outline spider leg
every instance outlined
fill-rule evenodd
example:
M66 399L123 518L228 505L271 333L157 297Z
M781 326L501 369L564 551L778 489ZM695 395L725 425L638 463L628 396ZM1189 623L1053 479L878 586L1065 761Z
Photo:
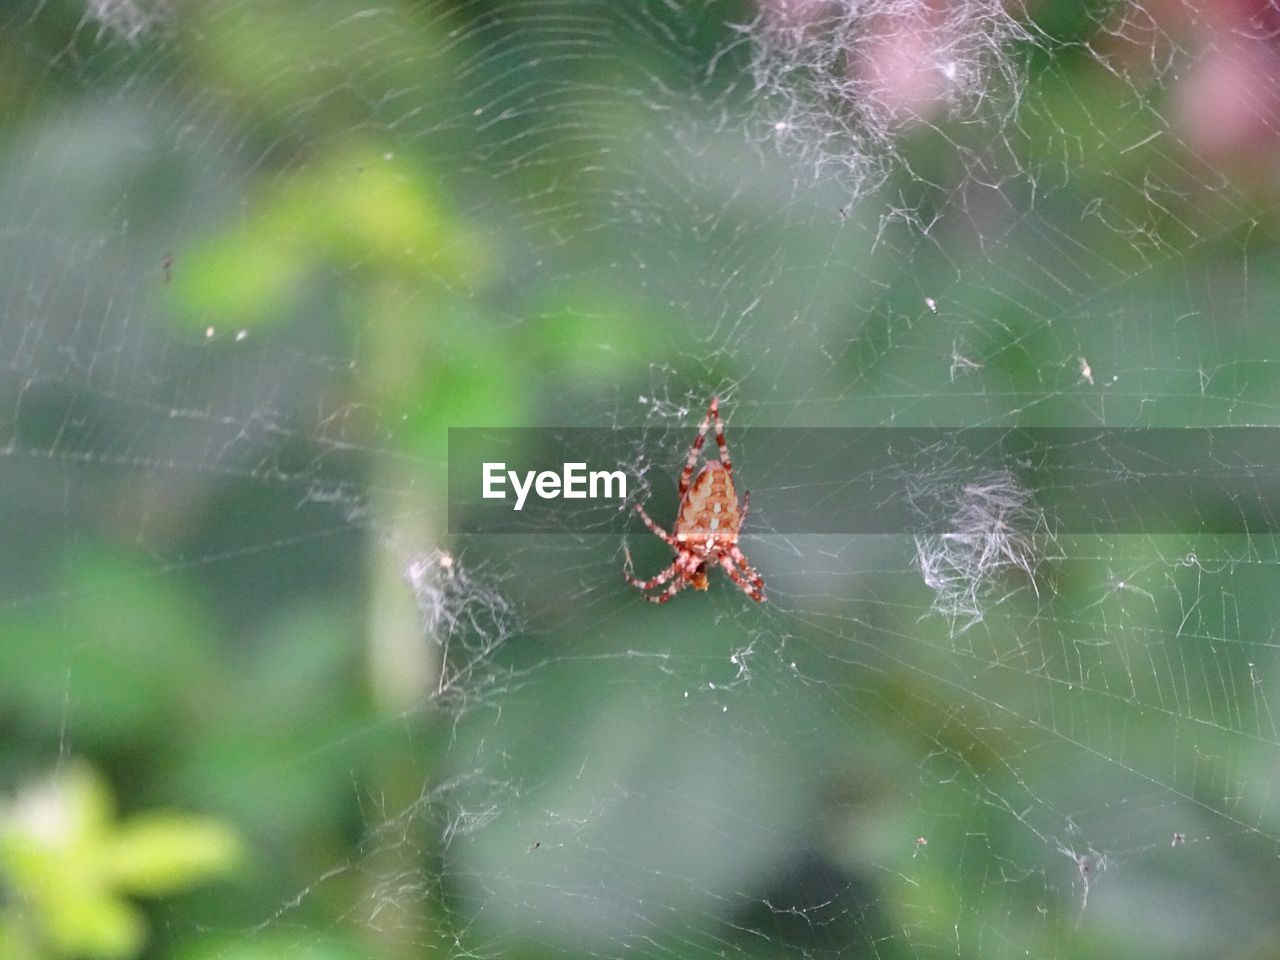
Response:
M634 576L632 558L629 549L624 547L625 563L623 570L623 575L627 582L643 591L647 591L663 584L678 572L680 568L680 562L679 558L658 574L649 580L641 580Z
M750 501L750 491L746 491L743 496L741 504L738 526L739 532L745 525L749 511Z
M646 594L645 599L652 603L660 605L667 602L686 585L687 581L682 578L678 578L671 583L669 587L660 594Z
M752 567L735 543L727 552L740 567L749 580L758 588L762 588L764 583L762 576Z
M636 504L635 510L641 517L648 529L669 545L676 549L680 548L674 538L661 527L647 514L642 505Z
M761 589L762 583L749 583L741 577L730 556L721 553L718 559L721 566L735 583L749 596L757 602L763 602L765 598Z
M707 412L700 424L698 434L688 453L685 466L681 474L678 487L678 497L682 501L689 487L693 472L703 445L713 417L717 423L717 432L718 442L722 443L722 428L719 424L718 407L718 397L712 397Z
M733 468L724 433L724 425L718 411L718 397L713 397L708 410L708 417L714 418L716 438L720 460L727 474L732 475Z

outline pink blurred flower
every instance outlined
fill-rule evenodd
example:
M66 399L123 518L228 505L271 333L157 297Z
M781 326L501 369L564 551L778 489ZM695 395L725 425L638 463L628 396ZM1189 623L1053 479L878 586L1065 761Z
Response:
M1200 6L1198 19L1191 24L1191 41L1194 45L1195 65L1178 90L1174 117L1193 147L1211 162L1239 165L1255 163L1273 150L1280 135L1280 12L1273 0L1206 0Z

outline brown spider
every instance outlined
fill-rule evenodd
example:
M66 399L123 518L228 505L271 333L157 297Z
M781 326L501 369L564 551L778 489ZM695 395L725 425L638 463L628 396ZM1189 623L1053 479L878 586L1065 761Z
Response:
M638 503L635 508L648 528L676 551L676 557L670 566L649 580L640 580L633 576L631 554L625 547L624 579L642 591L648 591L675 578L669 587L659 593L645 595L645 599L656 604L666 603L687 584L698 590L708 590L707 566L718 563L741 589L756 602L764 601L763 579L749 564L737 545L739 533L746 520L749 507L749 492L745 493L740 508L732 479L732 466L718 409L718 397L713 397L689 453L679 481L678 493L680 501L673 536L656 524ZM707 462L690 485L690 480L710 426L714 420L720 463Z

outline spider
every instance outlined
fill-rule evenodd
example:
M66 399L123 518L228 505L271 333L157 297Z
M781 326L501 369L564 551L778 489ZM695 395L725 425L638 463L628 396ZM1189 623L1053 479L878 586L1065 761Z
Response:
M623 572L626 581L644 592L672 581L670 586L658 593L645 593L645 599L656 604L666 603L686 585L704 591L708 589L707 567L718 563L738 586L755 601L764 602L763 579L750 565L738 546L738 535L748 516L749 492L745 493L739 506L732 478L733 469L724 434L724 426L718 411L718 397L713 397L688 454L678 487L679 505L673 536L657 525L639 503L635 508L648 528L676 551L676 558L667 568L649 580L640 580L633 575L630 551L624 548L626 560ZM720 463L706 462L694 480L690 481L710 426L714 420Z

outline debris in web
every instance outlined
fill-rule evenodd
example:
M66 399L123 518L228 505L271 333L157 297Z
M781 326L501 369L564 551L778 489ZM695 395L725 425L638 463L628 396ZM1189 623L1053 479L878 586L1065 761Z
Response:
M407 574L419 612L424 638L442 648L437 695L466 693L468 683L478 666L487 662L495 650L516 632L516 615L513 606L487 575L470 569L457 557L445 550L435 550L409 564Z
M165 20L169 13L167 0L86 0L86 20L97 24L102 31L114 34L134 46L148 33Z
M1090 892L1100 876L1108 869L1110 862L1106 855L1090 847L1083 853L1077 851L1073 848L1058 844L1058 852L1067 857L1074 864L1076 872L1076 882L1080 891L1080 903L1077 924L1082 918L1088 906Z
M957 0L944 4L919 0L831 0L799 3L792 0L766 0L757 19L736 28L749 39L752 51L751 72L760 140L797 149L817 176L837 175L856 197L877 187L891 170L896 138L903 128L940 117L965 118L984 111L1011 116L1022 87L1022 74L1013 54L1014 44L1030 40L1030 33L1009 13L1003 0Z
M983 620L986 608L1002 602L1021 585L1010 582L1010 574L1017 574L1038 593L1035 577L1037 566L1055 544L1044 513L1035 503L1031 492L1008 470L1000 470L963 484L944 501L949 513L948 529L941 533L915 537L917 560L925 583L936 594L931 608L963 631Z
M952 383L960 376L983 369L984 364L970 357L965 351L961 343L953 341L949 373Z

